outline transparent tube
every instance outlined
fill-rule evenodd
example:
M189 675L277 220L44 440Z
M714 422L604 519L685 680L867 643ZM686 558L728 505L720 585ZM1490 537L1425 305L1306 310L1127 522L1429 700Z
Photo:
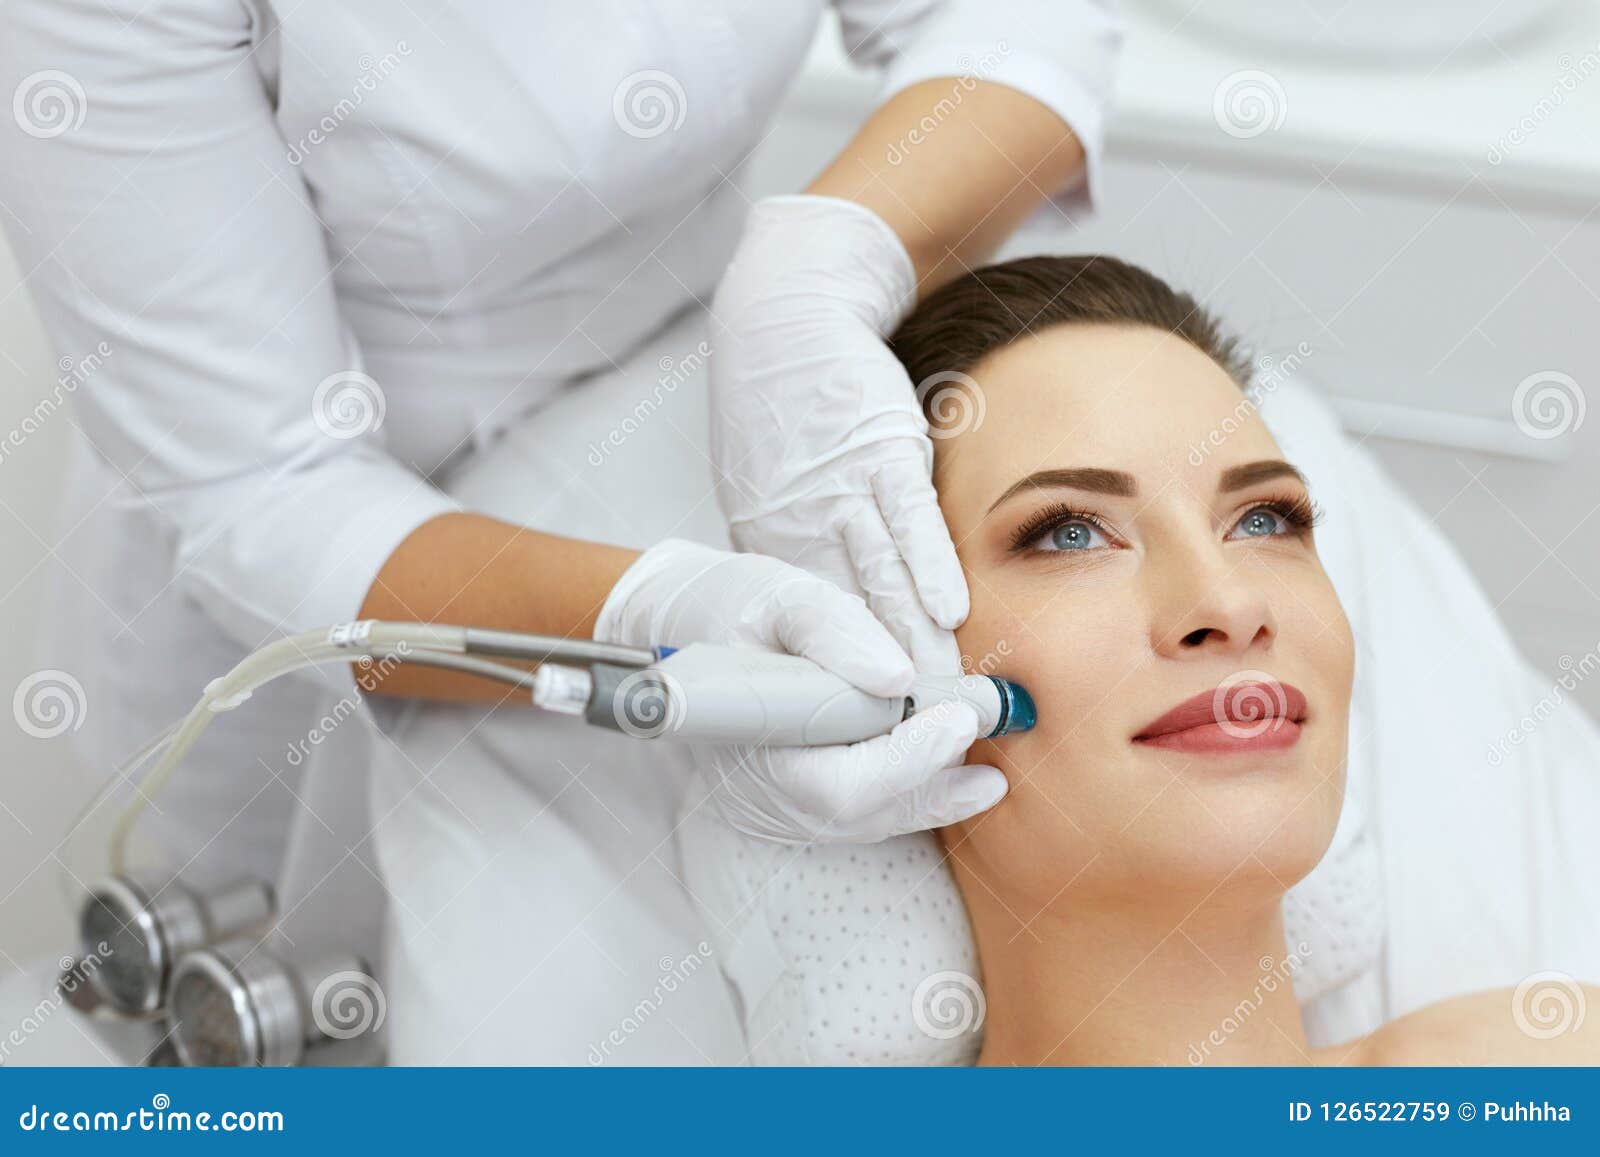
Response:
M494 679L531 690L534 676L516 667L466 654L466 628L371 621L284 637L248 655L230 671L208 685L202 697L182 720L168 728L130 763L135 769L159 750L161 758L136 787L136 794L114 823L109 843L109 870L114 873L125 872L132 829L155 796L168 784L185 756L217 714L241 705L257 688L274 679L314 665L388 659L461 671ZM91 802L91 811L116 784L110 784Z

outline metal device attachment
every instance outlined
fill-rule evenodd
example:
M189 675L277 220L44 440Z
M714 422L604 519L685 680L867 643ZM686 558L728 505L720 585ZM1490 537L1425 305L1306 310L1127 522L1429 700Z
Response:
M300 1065L319 1047L377 1033L384 1016L383 997L361 959L350 955L333 955L305 968L247 938L222 942L186 955L175 969L170 1006L172 1034L181 1063L191 1067L244 1067Z
M206 893L189 887L180 880L161 881L146 873L113 876L91 890L80 911L79 924L82 960L95 962L85 973L98 994L117 1012L132 1017L154 1017L163 1010L175 962L187 953L226 938L264 927L273 915L274 900L271 888L259 881L242 881Z

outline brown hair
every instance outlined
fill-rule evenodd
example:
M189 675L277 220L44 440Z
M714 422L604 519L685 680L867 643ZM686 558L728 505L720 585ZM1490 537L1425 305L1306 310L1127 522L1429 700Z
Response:
M1178 292L1153 273L1113 257L1098 255L1030 257L984 267L966 274L938 289L914 309L889 340L892 350L905 367L913 383L924 383L937 374L966 373L986 356L1028 334L1056 325L1079 323L1147 326L1178 336L1215 361L1244 389L1254 368L1236 338L1227 334L1215 318L1187 293ZM940 395L938 391L921 391L925 406Z

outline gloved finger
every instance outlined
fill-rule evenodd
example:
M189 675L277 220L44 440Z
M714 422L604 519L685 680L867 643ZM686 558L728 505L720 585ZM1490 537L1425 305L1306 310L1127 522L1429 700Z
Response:
M1003 772L989 765L962 765L937 771L921 787L901 797L891 814L886 808L885 838L948 826L985 812L1000 802L1008 792L1009 784Z
M970 606L967 584L922 455L912 452L884 463L871 476L873 491L883 519L913 581L921 603L936 624L951 631L966 619Z
M978 736L979 723L976 711L968 704L953 700L922 711L898 724L890 734L847 747L848 759L833 760L815 770L834 773L824 797L813 803L832 810L826 817L849 829L862 828L861 839L884 839L890 820L871 821L887 810L892 815L902 799L924 787L940 770L962 763L966 753Z
M754 838L778 844L801 845L815 842L819 834L819 825L806 813L775 806L758 792L734 787L729 784L730 777L751 775L750 770L735 759L725 757L712 769L720 781L710 794L707 806L713 807L722 821L735 830Z
M795 570L793 579L775 588L767 612L766 644L803 656L873 695L888 696L905 695L914 680L915 670L909 656L885 626L876 619L861 598L844 591L828 581Z
M960 671L959 649L952 635L933 621L916 592L914 581L877 509L864 504L844 524L840 532L867 605L908 653L919 671L931 674L954 674Z
M934 675L955 675L963 673L960 649L953 633L939 628L924 614L919 615L907 628L911 641L908 649L919 672Z
M910 639L901 635L900 631L911 623L920 606L911 576L877 510L872 504L863 503L855 509L841 527L841 536L863 598L874 613L896 636L903 645L909 645Z
M781 534L774 527L774 518L730 524L730 538L739 553L755 553L778 559L813 575L831 581L848 592L855 593L853 565L843 544L832 534L807 532L813 528L827 523L829 515L824 503L795 503L785 513Z

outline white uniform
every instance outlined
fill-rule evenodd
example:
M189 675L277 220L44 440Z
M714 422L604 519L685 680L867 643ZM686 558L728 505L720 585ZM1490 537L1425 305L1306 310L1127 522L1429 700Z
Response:
M0 50L0 90L15 94L13 120L0 124L0 214L59 358L85 368L73 391L78 445L61 555L82 582L62 591L48 663L76 674L88 692L87 756L102 767L186 708L205 681L275 634L353 618L382 561L421 522L457 507L448 483L460 465L587 376L611 374L671 317L710 295L748 204L729 177L758 142L813 36L822 2L522 4L503 0L317 0L10 0ZM286 889L287 906L340 912L340 936L368 937L377 906L334 903L342 881L368 883L369 822L355 792L368 757L366 728L344 727L349 674L270 688L215 728L151 824L190 875L280 874L286 846L324 848ZM922 79L972 72L1036 95L1074 124L1095 165L1118 33L1115 20L1088 0L838 0L846 41L857 60L886 66L886 94ZM453 1058L538 1059L491 1046Z

